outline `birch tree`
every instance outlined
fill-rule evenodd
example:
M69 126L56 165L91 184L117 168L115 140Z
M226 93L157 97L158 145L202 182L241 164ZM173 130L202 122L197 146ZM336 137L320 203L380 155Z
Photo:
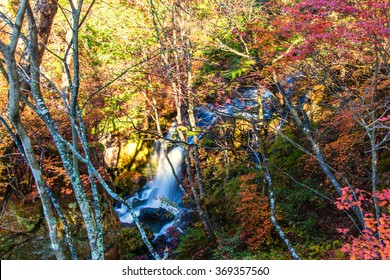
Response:
M96 182L97 181L110 196L126 205L134 215L132 207L111 190L91 162L87 133L83 123L82 111L79 107L80 70L78 45L79 29L90 11L94 1L84 8L84 1L70 1L71 21L72 38L63 56L50 52L62 61L68 82L69 92L62 90L42 72L41 67L43 52L46 48L45 41L40 40L40 27L30 2L26 0L21 2L14 22L2 13L1 17L12 30L12 34L9 45L1 41L0 50L8 67L2 71L6 76L9 86L9 116L14 127L21 140L24 154L32 171L40 193L48 226L53 249L59 259L65 258L63 251L59 244L57 229L57 222L52 207L56 209L65 227L67 223L55 198L47 187L43 179L41 167L36 160L36 155L33 150L32 141L25 126L22 122L20 116L21 112L20 103L26 104L44 124L48 130L56 147L73 189L86 230L92 259L104 259L104 249L100 203L100 197ZM42 81L49 84L51 88L61 99L72 130L72 141L67 140L59 129L59 125L53 116L54 112L49 106L42 90ZM160 259L159 255L155 252L142 226L135 216L135 220L144 241L154 258ZM79 166L80 161L87 167L90 185L84 185L80 175ZM18 53L20 38L27 47L23 54ZM69 242L73 258L75 258L73 243ZM69 63L69 56L70 48L72 55L72 68ZM87 195L87 188L91 188L92 200ZM18 59L28 66L22 67L17 64ZM50 4L42 0L35 4ZM50 34L50 27L46 31ZM46 41L49 34L45 34ZM52 4L58 4L54 0ZM23 86L24 82L27 86Z
M20 116L20 104L22 96L21 89L21 84L16 61L16 53L21 34L21 30L25 16L28 4L27 0L24 0L20 3L14 24L2 13L0 15L2 19L12 26L12 36L8 45L0 40L0 50L5 59L7 68L3 74L4 74L9 85L9 117L13 126L20 138L24 154L34 177L41 200L46 221L48 226L52 249L54 250L57 259L64 259L65 257L62 249L59 243L59 239L57 231L57 221L53 211L51 201L47 191L45 181L42 175L42 171L36 157L32 144L32 140L28 134L25 126L22 122Z

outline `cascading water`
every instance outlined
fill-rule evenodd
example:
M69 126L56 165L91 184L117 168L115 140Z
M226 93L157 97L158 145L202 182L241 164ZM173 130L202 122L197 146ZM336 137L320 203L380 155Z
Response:
M163 149L160 148L159 158L156 175L152 183L154 187L146 203L147 207L158 207L162 204L172 202L177 202L180 198L182 194L179 188L175 177L169 164L168 160L163 153ZM174 169L176 174L180 174L183 163L183 149L180 147L175 147L168 153L168 157Z
M182 215L185 209L180 207L180 201L182 194L172 170L172 166L178 178L184 165L183 160L183 149L179 147L172 148L168 153L168 157L171 163L170 165L165 155L165 141L171 140L176 130L176 125L173 124L164 140L155 142L152 154L150 160L152 165L156 166L154 179L148 182L142 189L127 200L133 207L135 214L144 222L150 226L156 238L166 233L168 228L176 225L176 228L181 231L178 226ZM206 106L195 108L195 114L197 127L204 131L208 130L217 122L218 118L242 118L255 122L259 122L259 111L261 110L262 119L266 121L272 119L272 115L274 111L273 104L273 94L268 90L264 88L259 92L255 87L243 89L239 92L240 96L229 101L224 104L215 106L209 104ZM129 224L133 223L133 218L126 206L122 205L115 209L122 223ZM287 91L290 92L290 88L299 77L294 79L290 77L287 81ZM158 216L158 211L162 209L165 211L165 217ZM277 126L278 130L284 122L285 116L282 116L282 119ZM192 136L188 138L188 144L193 144ZM173 218L167 218L167 213L173 214ZM150 224L150 215L156 217ZM198 133L198 139L202 138L202 133ZM306 101L304 100L298 105L302 105Z
M151 157L151 161L156 163L156 173L153 179L147 183L140 191L135 193L132 197L128 198L127 202L131 203L133 207L136 216L143 220L143 216L157 215L162 209L166 210L165 214L169 213L173 215L173 219L166 219L160 222L156 221L149 225L154 233L155 238L165 233L166 229L174 224L180 217L180 210L177 205L179 204L182 194L172 169L165 155L164 146L161 141L156 141ZM169 151L167 155L177 177L180 177L183 164L183 149L179 147L174 147ZM133 223L133 218L127 207L122 204L115 208L120 220L124 224L129 224ZM172 137L175 127L173 126L163 142ZM147 224L149 221L143 221Z
M157 213L158 209L163 209L174 216L174 220L160 222L156 221L148 224L147 221L143 221L149 225L154 233L155 238L165 233L168 228L176 223L180 220L181 210L183 210L176 206L180 203L180 199L182 195L175 176L172 171L172 166L178 178L180 174L183 166L183 149L180 147L174 147L168 153L169 163L164 150L165 146L165 142L156 141L153 150L150 160L152 166L156 165L154 179L148 182L142 189L127 200L133 207L136 216L143 220L144 214ZM251 117L255 115L247 113L246 106L255 106L257 101L257 91L252 89L244 92L243 96L239 99L233 100L232 104L225 104L217 107L209 106L209 108L201 107L196 108L196 114L197 126L205 131L211 128L217 120L219 114L230 116L243 115ZM133 223L133 218L126 206L122 205L115 209L122 223L127 224ZM163 141L167 141L171 140L176 130L176 125L174 123ZM191 135L188 139L189 144L194 143ZM202 138L202 134L197 134L198 139Z

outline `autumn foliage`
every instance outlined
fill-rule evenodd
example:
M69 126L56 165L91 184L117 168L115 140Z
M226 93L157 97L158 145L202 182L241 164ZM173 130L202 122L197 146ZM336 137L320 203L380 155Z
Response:
M231 0L227 1L177 0L86 1L81 16L86 16L80 24L77 60L73 60L76 48L69 45L71 3L80 1L33 0L28 3L58 3L62 7L55 16L42 61L40 83L43 98L63 140L54 139L40 116L34 113L33 99L29 90L22 90L20 116L31 139L32 149L47 187L57 199L71 230L75 228L81 229L74 238L87 240L82 217L75 189L84 192L92 214L113 239L116 248L116 229L112 229L107 220L120 224L113 207L119 201L102 188L106 184L121 197L130 197L144 186L151 173L146 163L154 141L163 138L174 122L178 122L178 131L167 142L168 150L178 145L184 148L189 166L181 168L182 186L187 193L183 205L190 214L184 219L180 234L175 235L177 250L170 250L169 258L289 258L292 246L301 258L318 259L390 259L390 100L390 0ZM0 5L0 115L4 120L0 125L0 207L10 220L0 220L0 258L13 258L18 237L24 202L36 205L42 201L31 171L6 127L7 122L18 140L21 136L8 118L10 89L8 82L6 57L1 44L9 44L16 25L12 23L22 1L5 0L9 5ZM24 20L16 55L20 80L28 78L21 75L28 62L28 21ZM136 248L122 250L122 258L142 257L143 243L131 229L122 232L119 244L141 244ZM266 120L259 120L264 87L274 95L272 116ZM79 129L75 132L66 106L75 95L80 110ZM126 147L138 142L146 155L142 161L126 155ZM44 226L44 213L39 213L38 223L28 227L41 239ZM66 245L65 230L59 213L55 212L60 243ZM216 117L202 127L197 113L204 110ZM66 169L57 145L69 143L62 151L69 154L67 162L74 165ZM86 156L103 179L98 181L85 164ZM247 100L244 91L257 89L256 99ZM166 245L161 237L155 243L162 256ZM231 114L239 102L245 114ZM80 182L71 178L71 173L79 173ZM90 258L88 251L79 258ZM74 91L67 89L74 83ZM190 144L190 138L198 140Z
M237 211L241 221L242 232L240 237L251 250L258 250L265 241L270 238L272 226L270 219L270 208L268 200L268 197L260 193L258 188L258 184L255 183L255 174L241 175L241 180L242 182L240 186L241 189L240 193L241 203Z
M337 0L304 0L295 5L284 7L289 17L286 24L286 18L278 19L285 22L279 26L281 34L287 38L296 38L295 42L297 46L287 55L295 59L302 59L315 53L320 54L322 50L338 50L340 54L349 58L353 58L353 53L347 51L352 49L356 51L364 52L368 55L374 55L366 46L374 46L379 49L383 48L388 43L388 39L390 35L388 12L390 8L390 1L386 0L380 1L359 1ZM296 35L302 36L298 40ZM369 56L364 58L369 60Z
M365 191L359 189L355 189L353 194L351 188L344 188L342 191L342 196L337 199L336 205L339 210L348 210L354 206L359 207L364 213L364 218L366 225L366 229L361 230L358 236L348 235L351 229L345 228L336 228L337 231L347 236L348 242L344 244L341 250L352 259L383 259L387 260L390 259L390 218L389 214L390 208L390 189L383 190L375 194L379 206L383 208L384 212L381 213L379 217L371 213L366 210L367 205L372 205L373 201L373 195ZM353 196L357 196L357 201L352 202Z

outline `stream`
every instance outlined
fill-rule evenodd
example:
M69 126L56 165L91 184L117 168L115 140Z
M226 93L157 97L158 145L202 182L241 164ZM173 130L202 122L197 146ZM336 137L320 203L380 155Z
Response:
M163 141L175 140L174 137L176 130L174 123L163 140L156 140L150 158L151 164L157 165L155 175L153 179L146 183L142 189L126 200L133 205L133 208L135 213L139 220L150 227L154 235L154 241L161 235L166 235L170 228L175 227L179 232L184 232L184 227L181 219L191 211L183 205L181 198L183 194L180 189L167 159L164 154L163 147L169 145L163 145ZM256 122L260 121L259 112L261 103L261 115L263 120L270 120L274 112L273 101L274 95L268 90L264 88L260 92L254 87L248 87L237 90L237 95L234 99L225 101L223 105L215 104L216 105L207 104L194 110L198 129L201 131L208 131L219 119L236 118L243 118L247 120ZM168 151L168 156L178 178L180 178L184 169L184 150L179 146L173 146ZM122 224L129 224L133 223L133 218L125 205L121 204L114 208ZM289 78L287 81L287 91L296 79ZM280 127L285 120L286 116L282 116L281 120L278 126ZM188 144L193 143L192 137L188 137ZM197 137L202 139L202 133L198 133Z

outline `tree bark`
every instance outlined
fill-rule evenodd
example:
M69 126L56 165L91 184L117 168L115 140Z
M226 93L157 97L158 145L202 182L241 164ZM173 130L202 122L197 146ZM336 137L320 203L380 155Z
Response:
M269 192L270 206L270 219L276 230L290 252L291 255L294 259L299 260L301 259L291 244L288 238L282 229L277 221L276 217L275 204L274 192L273 187L273 183L269 166L267 156L266 158L265 148L262 141L261 141L260 145L260 149L261 163L263 166L265 180L267 183Z
M303 131L310 143L316 157L315 158L323 171L328 178L339 195L342 195L342 187L341 185L331 170L326 162L321 149L319 145L313 136L307 117L304 116L304 120L302 121L299 116L297 111L291 102L285 91L279 82L274 72L274 80L279 91L283 98L285 104L287 108L292 115L294 120L297 124L299 128ZM363 212L357 207L352 207L352 208L360 223L363 229L367 228L366 227Z
M100 259L104 257L103 253L97 245L97 237L96 222L92 213L84 188L83 188L79 172L74 169L73 163L69 153L66 147L61 140L60 134L58 128L47 107L42 96L40 86L40 75L38 61L38 48L37 31L34 17L31 10L31 6L27 5L27 17L29 24L30 43L29 50L31 70L31 76L30 80L31 84L31 90L36 106L36 112L45 123L56 145L66 171L73 186L73 189L84 221L86 226L86 230L90 245L92 259Z
M57 230L57 222L51 205L51 201L46 189L46 184L43 178L42 172L37 160L33 147L32 142L20 118L20 108L19 104L21 96L21 87L15 57L15 53L25 12L28 4L26 0L22 0L18 11L10 45L6 47L2 42L1 46L1 50L5 58L8 72L9 94L9 116L12 123L22 142L23 150L35 180L42 203L44 216L48 226L51 245L57 259L66 259L59 241Z

